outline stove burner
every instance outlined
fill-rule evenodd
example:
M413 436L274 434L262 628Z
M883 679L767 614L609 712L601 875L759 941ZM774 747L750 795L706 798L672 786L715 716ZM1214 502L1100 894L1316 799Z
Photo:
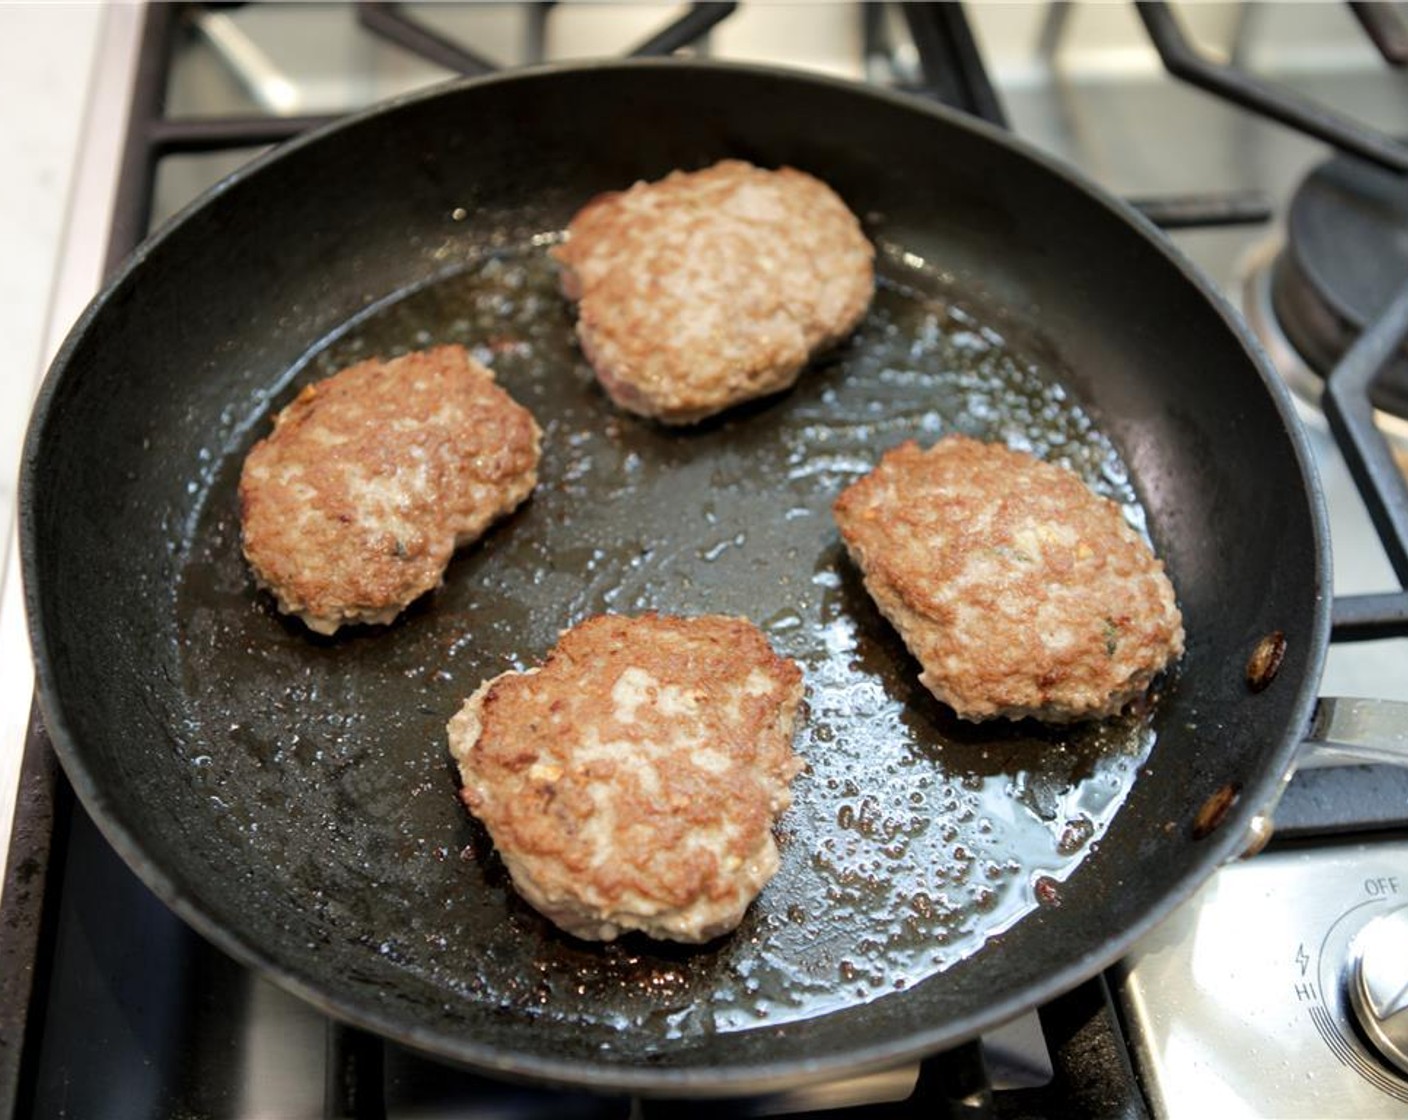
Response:
M1361 333L1384 309L1397 288L1408 278L1408 179L1363 161L1341 154L1321 164L1296 188L1287 222L1287 242L1271 269L1271 304L1283 333L1317 375L1325 377ZM1405 354L1388 367L1370 394L1376 407L1400 417L1408 417L1408 358Z

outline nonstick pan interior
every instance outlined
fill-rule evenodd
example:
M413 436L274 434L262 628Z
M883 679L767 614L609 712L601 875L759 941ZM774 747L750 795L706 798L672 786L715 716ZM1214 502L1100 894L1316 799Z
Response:
M651 66L592 69L472 85L409 101L284 152L231 184L147 248L71 339L48 385L27 453L24 556L46 716L75 785L117 846L167 899L220 943L332 1010L453 1059L560 1080L675 1091L740 1089L881 1063L965 1036L1103 965L1232 848L1251 811L1270 795L1304 718L1323 644L1317 510L1284 409L1225 316L1146 232L1056 173L964 123L835 84L735 68ZM808 672L808 713L798 745L809 765L782 826L783 868L737 934L697 951L636 940L599 948L559 935L514 896L484 836L456 804L442 725L483 677L541 658L561 628L599 610L746 614ZM845 560L827 511L833 496L892 443L961 430L1069 462L1147 525L1180 591L1190 651L1150 711L1077 731L960 725L914 683L914 667ZM581 364L544 250L571 211L599 190L727 155L804 167L838 187L880 245L887 281L863 330L791 392L690 431L671 431L614 412ZM320 640L272 611L239 560L234 484L242 457L297 386L355 359L446 341L469 344L546 429L542 485L528 504L453 562L443 587L394 625ZM1290 637L1282 680L1254 698L1240 677L1247 652L1271 628ZM1231 784L1241 793L1222 828L1194 839L1193 820L1209 797Z

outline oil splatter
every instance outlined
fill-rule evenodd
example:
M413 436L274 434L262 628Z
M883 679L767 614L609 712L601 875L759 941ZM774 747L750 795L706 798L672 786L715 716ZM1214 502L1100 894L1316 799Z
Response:
M192 788L225 807L211 823L241 856L242 874L316 898L308 944L340 944L371 973L423 986L428 1003L572 1023L584 1048L625 1046L645 1056L685 1035L774 1026L913 987L963 960L1039 907L1058 906L1072 870L1095 850L1154 741L1148 714L1073 728L960 724L917 684L915 665L867 596L839 543L829 511L836 494L896 442L958 432L1003 441L1070 466L1142 527L1142 514L1119 454L1059 378L938 281L892 262L864 326L788 392L689 429L669 429L613 411L581 357L551 263L540 247L490 259L385 302L347 326L261 396L261 412L231 424L238 437L201 472L204 500L183 554L179 606L186 697L174 749L188 761ZM808 711L796 745L808 764L780 826L782 866L735 934L695 950L630 939L602 947L563 937L516 896L485 834L461 810L445 751L444 723L485 677L539 660L564 626L601 611L741 614L764 624L775 647L805 667ZM387 628L361 628L324 640L279 615L253 587L240 557L235 492L242 456L299 386L362 358L448 341L466 345L545 428L540 486L528 504L453 561L444 585Z

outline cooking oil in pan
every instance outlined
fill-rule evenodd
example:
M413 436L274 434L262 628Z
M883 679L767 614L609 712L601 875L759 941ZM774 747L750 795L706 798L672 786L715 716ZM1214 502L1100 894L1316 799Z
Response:
M835 496L897 442L958 432L1003 441L1068 465L1143 528L1143 515L1117 452L1056 376L930 278L892 266L857 336L809 370L793 390L690 429L672 430L613 410L580 357L549 260L538 246L432 282L378 307L317 348L272 396L280 406L302 385L357 360L447 342L464 343L545 428L539 489L529 502L452 562L444 585L387 628L358 628L330 640L312 636L254 591L239 553L235 491L241 459L269 421L255 416L214 472L184 564L180 603L190 781L218 803L217 824L245 853L261 906L312 909L313 937L420 983L449 1017L486 1007L572 1023L574 1043L658 1051L682 1035L780 1025L911 988L963 961L1037 907L1057 900L1073 870L1095 850L1154 742L1148 714L1071 728L961 724L916 683L917 667L869 599L843 550L829 512ZM459 807L443 725L483 678L542 659L562 629L596 612L743 614L763 626L777 650L803 664L808 696L796 747L808 762L779 828L783 865L735 934L695 950L629 938L594 946L560 935L515 895L483 832Z

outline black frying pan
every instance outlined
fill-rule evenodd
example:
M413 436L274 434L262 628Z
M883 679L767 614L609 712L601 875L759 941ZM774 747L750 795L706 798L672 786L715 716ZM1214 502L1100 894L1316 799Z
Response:
M69 777L104 833L156 892L218 945L334 1014L457 1062L561 1083L652 1092L740 1092L877 1067L960 1041L1068 988L1114 960L1241 846L1253 815L1273 802L1309 718L1327 635L1327 547L1316 483L1285 396L1224 304L1141 218L1004 134L932 106L834 81L764 69L670 62L558 68L456 85L393 103L289 145L235 175L140 248L71 334L43 389L26 445L22 489L24 571L43 713ZM811 765L781 826L784 865L735 935L695 950L632 939L597 947L558 934L514 895L483 834L457 806L442 725L483 677L542 657L562 626L606 610L745 613L807 669L809 713L797 744ZM892 443L956 430L1012 441L1068 463L1146 522L1177 587L1189 634L1187 656L1145 711L1084 729L960 725L914 683L916 668L860 588L827 514L832 497ZM804 168L831 183L864 219L888 277L868 322L792 392L683 432L614 413L570 344L571 312L555 294L543 242L595 193L727 156ZM321 640L274 613L240 562L234 484L243 456L298 385L357 357L450 340L472 345L546 428L542 487L527 505L452 564L444 587L392 626ZM1287 639L1280 675L1258 693L1244 679L1249 654L1273 630Z

